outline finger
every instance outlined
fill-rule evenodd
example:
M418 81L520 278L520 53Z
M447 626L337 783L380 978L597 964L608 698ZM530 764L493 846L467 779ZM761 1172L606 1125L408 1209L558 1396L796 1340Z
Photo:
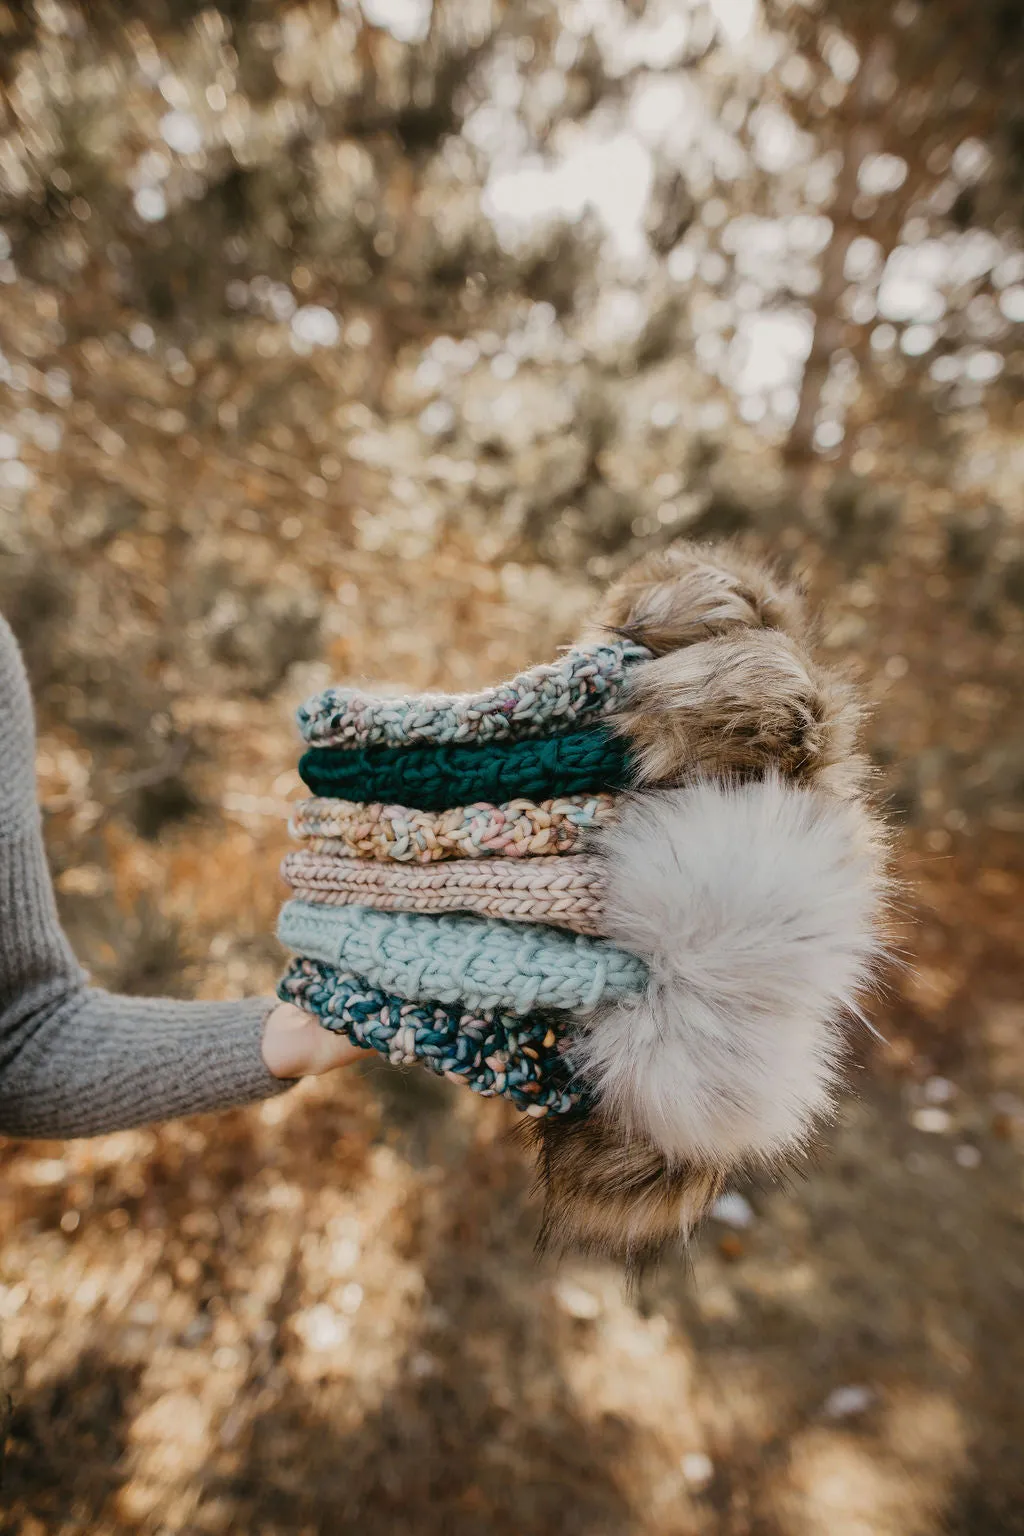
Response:
M262 1044L263 1058L270 1072L278 1078L287 1079L319 1074L355 1062L363 1053L344 1036L334 1034L324 1028L310 1015L290 1003L282 1003L273 1009L266 1021Z
M352 1065L357 1061L366 1057L366 1052L355 1045L345 1036L331 1032L310 1017L307 1023L306 1050L308 1064L305 1069L305 1075L317 1075L340 1067Z

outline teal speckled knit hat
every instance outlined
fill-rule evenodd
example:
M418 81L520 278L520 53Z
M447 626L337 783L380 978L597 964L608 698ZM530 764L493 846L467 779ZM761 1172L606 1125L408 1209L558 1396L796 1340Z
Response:
M681 544L632 570L606 594L593 632L559 658L475 695L383 697L335 686L303 704L297 718L306 747L299 770L314 797L296 806L291 829L301 847L283 865L294 896L282 909L278 936L296 955L278 990L324 1024L397 1064L417 1061L485 1096L504 1096L532 1120L546 1199L544 1235L639 1259L691 1230L732 1170L748 1165L770 1170L798 1152L833 1104L847 1018L878 960L882 839L866 804L855 738L857 711L845 684L813 660L799 596L749 557Z

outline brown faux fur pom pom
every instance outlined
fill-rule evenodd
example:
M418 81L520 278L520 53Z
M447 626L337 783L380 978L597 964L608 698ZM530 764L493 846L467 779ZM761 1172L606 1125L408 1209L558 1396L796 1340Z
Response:
M644 645L658 657L711 637L753 629L779 630L802 642L807 636L808 624L802 595L794 585L781 581L764 562L733 544L712 547L680 542L642 558L608 588L594 616L593 624Z
M765 630L725 635L670 652L637 668L623 708L615 717L616 728L631 739L643 784L676 784L693 775L750 778L775 770L789 778L816 784L846 796L859 785L863 766L855 751L859 712L850 689L840 678L818 666L783 632Z
M527 1122L523 1131L537 1149L538 1183L545 1197L539 1247L600 1253L626 1262L631 1269L640 1269L689 1236L722 1191L725 1175L710 1166L693 1163L672 1166L658 1150L616 1126L599 1109L580 1119L554 1117Z
M650 648L656 659L637 668L615 725L633 743L643 785L678 784L695 775L752 778L773 770L848 798L863 788L867 765L855 747L860 713L852 688L838 674L815 661L811 649L811 633L801 593L754 556L732 545L715 548L681 543L640 560L609 589L595 615L596 624Z

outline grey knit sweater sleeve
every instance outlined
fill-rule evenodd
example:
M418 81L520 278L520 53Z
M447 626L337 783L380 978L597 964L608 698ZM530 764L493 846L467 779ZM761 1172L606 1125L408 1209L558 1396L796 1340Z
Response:
M270 1074L261 1057L262 1029L273 999L211 1003L125 997L90 988L61 930L44 852L35 783L35 731L29 689L17 642L0 616L0 1133L11 1136L58 1138L86 1136L266 1098L290 1086Z

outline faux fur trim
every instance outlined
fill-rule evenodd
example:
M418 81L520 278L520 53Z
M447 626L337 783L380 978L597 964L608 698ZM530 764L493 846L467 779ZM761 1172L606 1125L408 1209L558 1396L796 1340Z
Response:
M521 1134L535 1145L539 1184L544 1201L539 1247L563 1251L571 1249L611 1256L638 1270L658 1257L663 1250L684 1244L723 1189L724 1175L710 1163L671 1163L657 1149L639 1137L627 1134L612 1118L598 1110L583 1118L553 1116L524 1122Z
M802 595L793 584L782 581L765 562L734 544L711 546L682 541L643 557L607 589L594 616L595 625L641 644L659 656L713 636L753 629L779 630L798 640L806 639L807 621Z
M802 1146L815 1123L830 1113L843 1041L843 1022L871 975L880 947L877 927L879 887L872 840L861 808L771 777L754 784L698 782L683 789L638 797L625 806L618 824L599 840L606 859L606 933L612 941L644 958L651 976L643 994L601 1007L590 1015L573 1049L578 1068L598 1092L604 1111L627 1135L648 1143L674 1166L695 1164L722 1172L741 1164L770 1166Z
M677 785L696 775L758 777L771 770L849 798L863 791L868 775L866 760L856 751L860 712L854 691L841 676L814 660L810 628L801 592L751 552L733 543L713 547L683 541L644 557L609 588L596 611L594 635L611 632L646 646L656 658L635 668L613 723L633 743L643 785Z
M861 788L866 765L855 751L860 712L852 692L840 678L816 665L798 644L780 631L749 630L701 641L641 664L635 671L613 723L632 743L641 783L675 785L694 775L758 777L771 770L805 782L818 782L838 794L851 795Z

